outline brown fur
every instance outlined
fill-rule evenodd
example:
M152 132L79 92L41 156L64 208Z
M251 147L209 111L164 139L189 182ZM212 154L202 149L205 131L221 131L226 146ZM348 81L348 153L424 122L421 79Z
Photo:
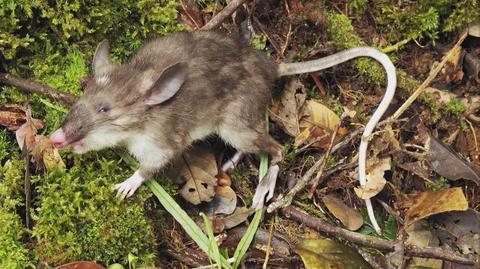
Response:
M251 48L244 40L211 32L196 32L192 33L179 33L153 40L144 45L128 63L115 67L108 75L108 83L101 85L93 79L87 83L85 94L72 109L62 126L68 141L75 142L88 134L94 135L100 127L114 134L121 132L127 137L131 134L140 133L148 134L159 147L169 149L175 154L179 154L196 139L215 133L240 151L252 153L268 153L278 162L281 158L281 146L267 134L264 124L265 111L271 96L271 89L277 76L277 66L261 53ZM185 63L188 67L188 75L185 82L175 96L164 103L153 106L145 105L145 90L141 86L145 79L146 74L152 70L159 73L175 63ZM143 174L148 177L164 163L156 167L143 167ZM107 106L110 110L106 113L97 112L101 106ZM142 166L142 156L136 156L139 160Z

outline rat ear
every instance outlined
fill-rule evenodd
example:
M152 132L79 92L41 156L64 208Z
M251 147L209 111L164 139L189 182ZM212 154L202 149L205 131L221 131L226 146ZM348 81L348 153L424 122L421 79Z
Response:
M146 92L146 101L145 101L147 105L156 105L164 102L168 100L174 96L179 90L185 81L187 74L187 64L183 63L177 63L166 68L156 80L146 78L144 82L148 84L148 89Z
M114 69L115 65L112 61L109 54L109 41L105 39L101 42L99 44L96 49L92 63L92 67L94 75L96 78L100 78L108 75L112 69Z

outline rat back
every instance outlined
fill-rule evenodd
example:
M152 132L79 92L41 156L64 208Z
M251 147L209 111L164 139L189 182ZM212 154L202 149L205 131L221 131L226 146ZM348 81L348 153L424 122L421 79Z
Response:
M145 131L153 134L160 144L167 144L171 147L182 149L193 141L215 133L219 134L229 143L232 138L225 139L225 134L241 137L250 129L264 133L263 121L266 108L271 97L271 91L273 83L277 76L277 66L260 52L253 49L241 38L229 37L211 32L195 32L193 33L178 33L151 41L141 48L129 63L130 68L143 69L148 66L160 71L170 65L182 62L188 64L188 75L182 87L176 95L167 102L153 107L146 112L143 127Z

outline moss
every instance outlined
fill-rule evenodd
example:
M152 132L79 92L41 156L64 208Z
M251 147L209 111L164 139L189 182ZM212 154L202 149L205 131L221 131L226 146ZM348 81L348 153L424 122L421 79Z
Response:
M462 113L466 111L467 109L466 105L462 103L459 99L455 98L452 98L449 102L445 108L445 111L448 113L452 114L452 115L457 117Z
M331 39L339 50L343 50L366 45L359 36L355 34L353 27L348 17L337 13L329 12L326 16L326 25ZM365 78L370 82L377 84L383 83L385 79L385 76L383 68L375 60L364 58L353 60L353 67L359 72L361 76Z
M31 253L36 253L50 265L81 259L95 260L106 265L114 261L124 262L130 252L140 258L139 264L152 265L156 245L149 220L144 216L143 199L147 196L144 188L131 199L119 202L110 188L115 183L127 178L132 172L126 165L118 161L119 157L110 150L75 157L70 152L61 152L69 168L64 172L53 172L47 175L37 174L32 176L36 189L33 193L34 218L36 224L33 228L33 239L27 242L20 240L23 227L15 208L21 206L23 189L23 162L18 159L19 153L13 133L0 129L0 208L1 220L12 220L1 226L10 230L0 229L0 261L5 261L3 248L20 258L16 268L31 267L22 256L26 249ZM173 0L111 1L91 1L87 4L79 0L64 2L48 1L0 0L0 70L40 81L54 88L76 95L81 95L79 80L89 72L89 67L96 45L105 37L111 41L111 49L114 59L122 61L132 54L148 38L183 29L177 20L177 2ZM36 95L30 95L29 100L34 117L44 120L45 128L39 131L43 134L48 134L58 127L68 110L65 106ZM0 87L0 102L23 104L25 95L10 87ZM5 243L2 238L12 238ZM23 243L35 249L27 249ZM98 156L106 157L108 161Z
M44 183L37 189L41 199L36 214L36 225L33 230L33 235L39 244L37 250L40 257L50 265L56 265L75 260L93 260L106 264L125 261L126 256L130 253L140 257L147 264L153 264L151 259L156 245L151 226L144 216L142 201L147 196L144 187L136 193L135 197L123 201L115 197L112 192L112 185L123 180L132 172L127 169L123 169L119 161L108 161L100 158L97 162L77 160L80 164L73 167L67 174L56 172L44 177L37 176L35 181Z
M22 238L24 236L25 230L21 222L20 218L16 213L17 207L21 206L23 202L23 162L12 158L6 162L3 166L0 166L0 254L0 268L5 269L28 268L35 268L34 264L36 259L32 257L31 252L24 244Z
M34 268L36 268L35 263L35 259L31 256L31 252L26 248L21 239L24 233L24 228L21 223L19 216L13 212L1 207L0 208L0 268L5 269Z

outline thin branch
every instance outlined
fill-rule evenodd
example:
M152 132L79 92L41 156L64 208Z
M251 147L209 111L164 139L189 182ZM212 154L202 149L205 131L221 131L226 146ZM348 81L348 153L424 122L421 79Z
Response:
M26 93L36 93L62 103L68 106L72 106L76 101L77 97L69 94L61 92L52 88L48 86L35 81L24 79L5 73L0 73L0 83L8 85L13 86L19 90Z
M367 247L389 251L394 251L398 241L388 241L380 239L376 237L361 234L328 224L313 216L307 214L292 206L290 206L281 210L286 217L293 219L307 226L332 236L336 238L341 237L351 242ZM405 244L405 255L418 257L439 259L467 265L476 265L475 261L454 252L434 247L426 247L418 248L412 245Z
M216 15L205 25L200 29L203 30L211 30L218 27L219 25L231 15L232 15L235 10L240 7L243 3L247 1L248 0L232 0L223 10Z
M468 31L465 31L460 37L459 39L452 49L447 53L439 64L432 70L427 78L417 89L405 102L397 111L393 114L392 119L396 119L403 114L404 111L415 101L418 96L424 92L427 87L431 82L443 68L443 67L450 58L460 47L463 41L468 35Z
M289 191L285 196L279 196L278 199L270 204L267 209L267 212L270 213L279 208L285 207L291 204L295 195L302 190L309 184L312 179L313 175L319 170L324 161L324 157L322 156L302 177ZM332 154L337 151L348 145L352 140L363 132L364 128L361 128L351 133L341 141L334 146L332 148L331 152ZM377 124L377 128L391 122L389 118Z

